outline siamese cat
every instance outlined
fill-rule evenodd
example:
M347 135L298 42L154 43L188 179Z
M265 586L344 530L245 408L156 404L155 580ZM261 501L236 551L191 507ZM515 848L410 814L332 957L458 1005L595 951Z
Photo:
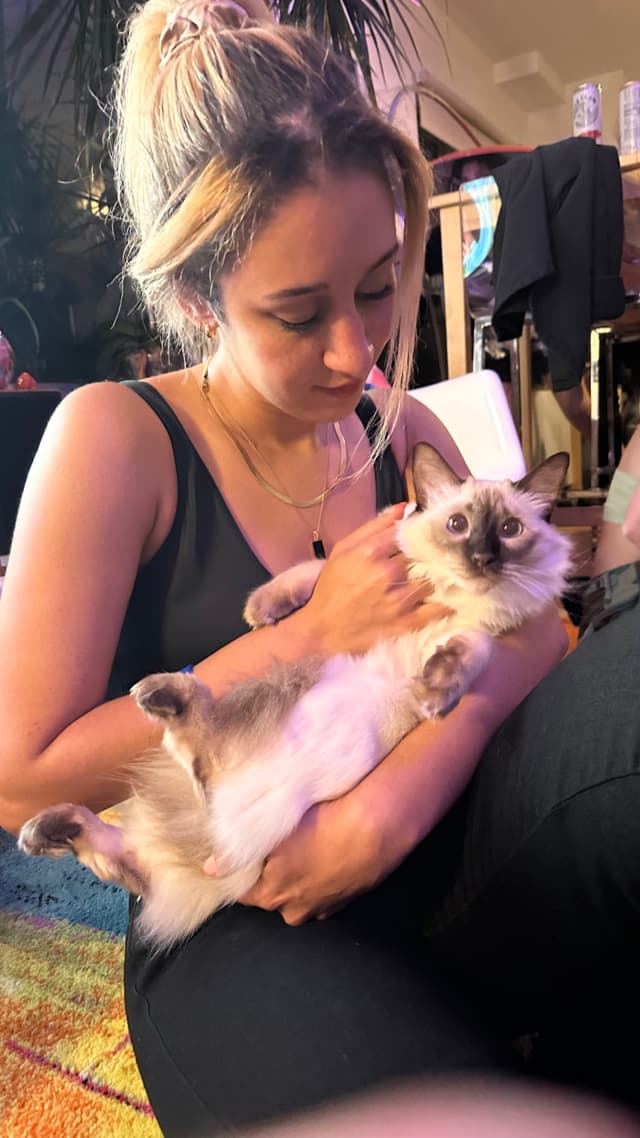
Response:
M144 897L139 920L142 934L154 948L164 950L194 932L215 910L240 898L258 878L265 857L293 831L310 805L342 796L376 766L410 730L425 719L446 715L487 665L497 636L520 625L560 595L570 566L570 542L549 524L548 517L567 472L568 455L555 454L517 483L460 479L430 445L418 444L411 459L417 508L397 524L397 544L409 563L409 577L432 582L432 599L450 608L451 614L416 632L381 641L364 654L277 664L262 678L242 681L218 699L190 673L153 674L135 685L131 695L151 719L164 725L163 749L133 765L133 797L122 807L122 826L110 826L82 806L64 804L44 810L22 827L18 844L27 853L57 856L71 851L99 876ZM283 572L249 596L244 616L253 628L280 620L309 599L324 562L315 560ZM206 875L203 864L213 855L219 876Z

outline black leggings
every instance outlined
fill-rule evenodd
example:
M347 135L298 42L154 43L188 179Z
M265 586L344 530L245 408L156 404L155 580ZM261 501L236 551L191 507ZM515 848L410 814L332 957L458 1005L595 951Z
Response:
M636 966L640 950L640 711L640 606L635 606L585 640L528 698L494 737L466 794L439 827L383 886L328 920L289 929L277 915L236 907L215 916L190 941L165 958L149 959L136 941L134 920L127 945L126 998L132 1041L149 1097L167 1138L205 1131L210 1135L230 1133L237 1127L313 1105L406 1074L494 1069L506 1062L499 1044L520 1033L536 1033L562 1056L559 1075L612 1084L614 1072L623 1093L626 1062L635 1081Z

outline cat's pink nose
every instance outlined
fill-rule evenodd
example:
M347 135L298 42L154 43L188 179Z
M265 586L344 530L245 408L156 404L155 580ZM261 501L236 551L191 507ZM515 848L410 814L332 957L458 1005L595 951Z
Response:
M498 557L493 553L489 551L483 552L474 552L471 556L471 561L474 567L481 569L490 568L498 563Z

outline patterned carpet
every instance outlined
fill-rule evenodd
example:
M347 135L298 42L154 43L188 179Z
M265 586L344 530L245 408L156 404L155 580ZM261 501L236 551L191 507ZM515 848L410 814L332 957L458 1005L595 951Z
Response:
M0 1136L4 1138L157 1138L160 1134L138 1074L128 1037L122 997L123 935L126 922L126 894L113 887L103 885L70 858L57 861L27 858L16 849L13 839L0 830Z

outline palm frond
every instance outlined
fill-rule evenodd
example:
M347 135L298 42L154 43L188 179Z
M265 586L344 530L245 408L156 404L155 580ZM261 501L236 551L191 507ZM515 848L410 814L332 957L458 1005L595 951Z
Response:
M10 46L10 54L14 61L14 78L18 80L38 61L44 61L44 93L48 92L55 73L58 81L52 105L59 102L68 83L72 84L75 129L83 140L97 140L103 129L102 108L108 97L114 66L118 62L122 43L121 30L126 17L137 5L137 0L36 0L36 4ZM375 101L371 51L381 68L383 58L390 59L398 75L419 60L411 24L422 14L427 16L442 41L437 25L427 7L427 0L270 0L280 22L304 27L328 42L362 72L370 97Z

